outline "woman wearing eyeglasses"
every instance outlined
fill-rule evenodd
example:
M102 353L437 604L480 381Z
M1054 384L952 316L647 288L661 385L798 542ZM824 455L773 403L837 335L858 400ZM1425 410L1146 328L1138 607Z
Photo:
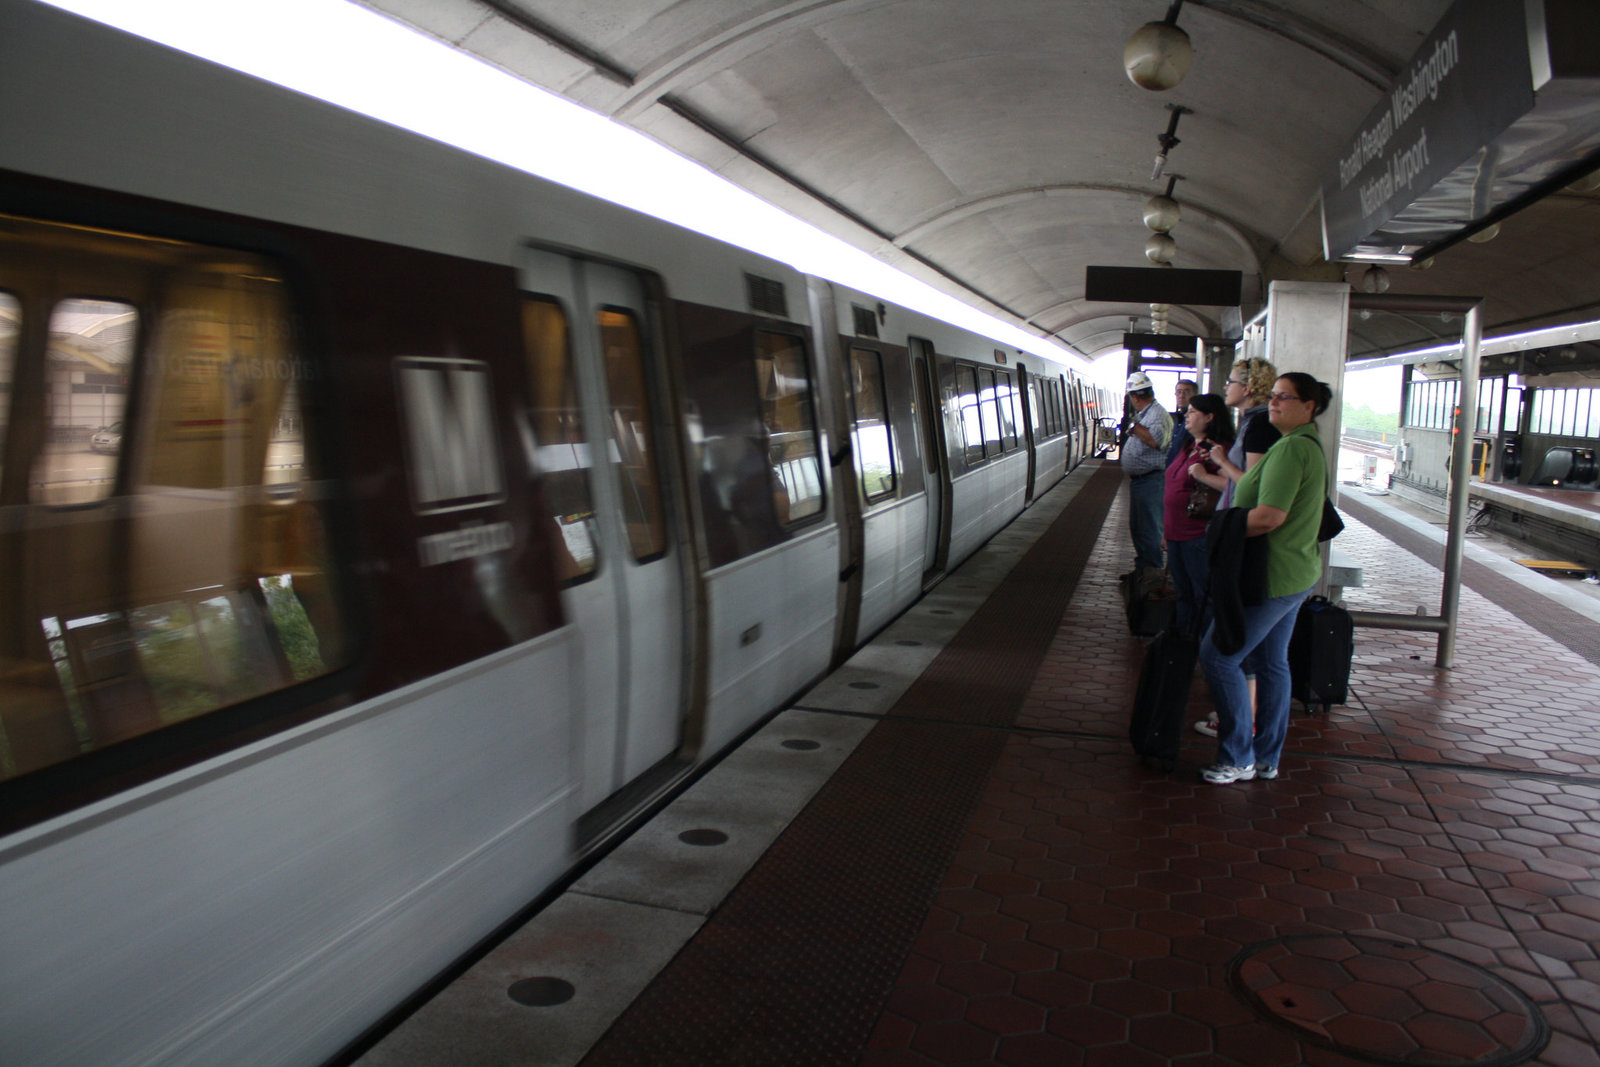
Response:
M1202 771L1203 779L1216 785L1276 776L1289 718L1291 682L1286 652L1298 609L1322 575L1317 538L1328 488L1327 464L1314 421L1331 404L1332 389L1308 374L1293 372L1278 376L1269 395L1269 420L1282 436L1237 483L1232 506L1244 510L1245 536L1266 536L1265 600L1243 607L1243 643L1237 651L1225 655L1217 648L1215 622L1202 642L1199 657L1219 713L1218 762ZM1246 670L1257 675L1257 705L1253 723Z
M1237 435L1224 456L1220 449L1213 449L1205 458L1213 462L1215 471L1198 465L1190 468L1194 478L1222 493L1217 509L1221 511L1231 507L1235 483L1261 459L1280 435L1268 418L1268 399L1276 374L1272 364L1261 357L1237 360L1232 367L1224 389L1224 402L1239 412ZM1213 710L1208 717L1195 723L1195 729L1203 735L1217 737L1218 714ZM1253 699L1255 682L1253 675L1246 675Z

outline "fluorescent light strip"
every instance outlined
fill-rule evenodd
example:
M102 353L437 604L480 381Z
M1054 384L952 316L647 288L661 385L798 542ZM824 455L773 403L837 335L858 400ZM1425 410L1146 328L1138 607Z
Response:
M1550 327L1514 334L1482 339L1479 348L1480 357L1511 354L1561 345L1587 342L1600 340L1600 320ZM1431 358L1447 358L1461 355L1462 343L1456 342L1348 364L1347 371L1353 371L1427 361Z
M1082 356L978 309L801 220L639 133L521 80L361 5L339 0L41 0L46 3L674 223L989 336L1044 358L1087 366ZM540 130L538 141L517 135L531 126Z

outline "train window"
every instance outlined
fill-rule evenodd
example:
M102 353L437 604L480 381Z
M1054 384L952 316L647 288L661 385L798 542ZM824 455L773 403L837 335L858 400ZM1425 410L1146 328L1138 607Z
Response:
M15 295L0 289L0 446L5 440L11 402L15 355L21 323L21 306ZM0 448L0 462L3 462L3 448ZM0 468L0 477L4 469Z
M597 319L610 399L611 431L616 450L615 467L631 552L641 562L660 557L667 549L667 533L652 414L646 382L642 336L636 319L631 312L615 309L599 310Z
M563 583L570 585L595 574L598 563L596 517L591 494L591 456L577 390L566 311L552 299L529 296L523 302L523 336L529 367L532 431L542 472L541 489L560 537L555 542L559 556L558 566Z
M1000 437L1003 451L1014 451L1018 446L1017 428L1016 388L1011 373L1006 371L996 371L996 400L999 417Z
M1003 450L1001 444L1001 430L997 408L997 392L995 371L988 368L980 368L978 372L980 407L982 412L984 449L985 455L992 456L1000 454Z
M0 490L20 501L0 548L0 776L24 774L325 673L345 662L349 642L332 591L323 510L329 496L304 445L298 383L304 374L286 288L269 260L209 247L12 218L0 220L0 279L21 307L51 308L50 328L37 338L14 331L9 382L28 393L10 408L5 452L26 461L4 475L30 482ZM59 505L101 501L110 505L62 512Z
M852 348L850 355L850 381L854 413L853 442L863 493L867 501L873 502L893 496L896 486L896 466L886 402L881 354L873 350Z
M824 507L817 438L811 392L811 378L801 341L792 336L758 330L756 366L763 419L768 437L769 463L778 480L780 492L776 500L779 521L786 524L818 514Z
M958 399L965 449L965 455L968 466L983 462L985 456L983 441L983 422L980 403L980 388L978 367L962 365L957 367Z
M1047 386L1037 376L1028 378L1026 401L1028 405L1030 419L1037 439L1049 435L1047 401L1042 392Z
M28 495L31 502L58 505L90 503L111 496L122 446L123 411L138 319L136 309L124 302L72 298L56 302L50 316L45 403L46 440L34 459Z

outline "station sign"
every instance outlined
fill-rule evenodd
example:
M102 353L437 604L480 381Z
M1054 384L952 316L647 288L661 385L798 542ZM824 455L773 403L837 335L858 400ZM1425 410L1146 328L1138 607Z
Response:
M1322 187L1324 253L1329 262L1344 256L1493 142L1535 105L1528 19L1524 0L1456 0L1341 150ZM1422 226L1418 245L1436 237L1432 227ZM1485 161L1492 174L1494 160Z

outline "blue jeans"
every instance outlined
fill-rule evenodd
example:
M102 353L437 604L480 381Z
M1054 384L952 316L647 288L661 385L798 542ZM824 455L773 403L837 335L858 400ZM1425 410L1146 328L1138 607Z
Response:
M1160 470L1130 477L1130 501L1129 522L1132 540L1136 555L1135 567L1162 567L1164 472Z
M1176 624L1180 632L1197 635L1203 633L1210 617L1209 607L1206 597L1206 584L1208 568L1204 537L1183 541L1167 541L1167 561L1170 578L1176 594Z
M1278 765L1287 732L1290 708L1290 675L1286 654L1299 607L1312 590L1268 599L1263 604L1244 607L1245 639L1242 648L1231 656L1220 653L1213 642L1213 629L1209 629L1200 646L1199 658L1219 715L1218 762L1226 766ZM1256 711L1252 721L1251 703L1245 678L1248 671L1257 678Z

